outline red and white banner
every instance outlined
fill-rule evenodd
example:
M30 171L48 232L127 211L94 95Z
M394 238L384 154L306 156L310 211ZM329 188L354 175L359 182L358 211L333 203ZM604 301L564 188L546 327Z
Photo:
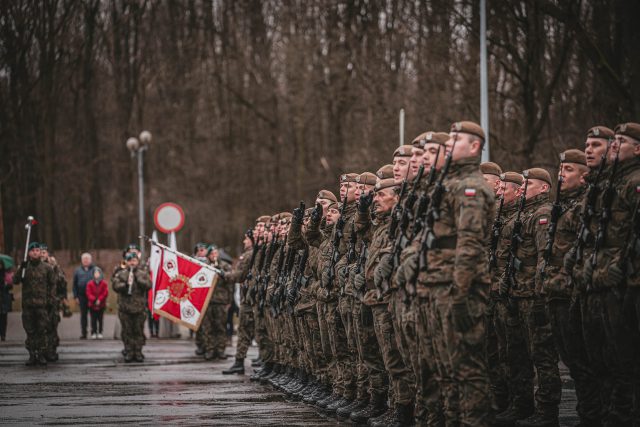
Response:
M153 282L153 312L159 315L181 324L195 331L198 329L202 320L217 282L218 276L216 269L195 259L152 241L151 246L150 269Z

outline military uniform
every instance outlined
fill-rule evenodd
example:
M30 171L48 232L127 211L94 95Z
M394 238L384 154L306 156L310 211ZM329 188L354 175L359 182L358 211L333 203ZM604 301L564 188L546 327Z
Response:
M139 362L143 361L142 348L145 343L144 326L146 315L146 310L148 299L148 292L151 287L151 282L149 274L147 270L140 267L130 269L120 270L116 275L112 277L112 288L118 295L118 314L122 329L121 334L125 349L125 361L130 361L134 360Z
M46 356L48 352L48 337L51 329L49 310L57 283L57 277L52 267L39 259L29 259L26 264L19 267L13 278L14 285L22 284L22 322L27 336L25 344L30 356L28 364L38 363L46 364ZM24 279L22 276L24 270Z
M226 308L230 304L233 297L233 290L234 282L229 281L226 276L219 276L217 283L212 295L201 326L203 342L203 348L205 351L205 359L210 360L218 358L225 359L226 339L226 324L227 312ZM225 273L231 273L231 267L226 261L220 261L215 267L219 268Z
M49 257L47 263L52 266L56 280L55 279L56 284L52 291L50 301L48 305L48 309L50 326L49 332L47 338L47 352L46 357L48 361L54 361L58 360L57 348L59 345L59 338L57 330L61 319L60 312L62 309L62 302L67 296L67 284L64 273L53 257Z

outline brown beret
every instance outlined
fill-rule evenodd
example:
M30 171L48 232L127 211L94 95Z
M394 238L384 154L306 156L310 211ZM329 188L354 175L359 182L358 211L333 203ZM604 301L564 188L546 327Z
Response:
M399 188L399 186L395 181L393 178L388 178L386 179L378 179L377 183L375 185L374 191L377 192L386 189L386 188L397 187Z
M527 175L527 179L536 179L544 181L550 185L552 185L552 182L551 177L548 171L544 169L540 168L532 168L525 171Z
M368 185L374 185L376 184L377 176L374 174L370 172L364 172L356 177L356 183Z
M640 123L629 122L628 123L618 124L615 128L615 134L622 135L636 139L634 140L640 141Z
M392 178L393 176L393 165L390 164L382 166L376 173L376 176L381 179L385 179Z
M483 174L487 174L494 175L499 177L502 173L502 171L499 165L493 162L484 162L480 164L481 171Z
M412 153L411 149L414 147L411 145L402 145L395 150L393 154L393 157L411 157Z
M587 137L588 138L594 138L609 139L614 137L614 133L610 128L603 126L594 126L588 130Z
M337 198L334 193L328 190L320 190L320 191L317 196L316 199L324 199L329 200L335 202L337 202Z
M340 177L340 183L343 183L356 182L356 177L359 175L355 173L348 173L346 174L342 174Z
M309 207L311 208L307 208L304 213L304 217L309 217L313 211L314 209L314 207Z
M518 185L522 185L524 183L524 179L522 175L516 172L508 171L503 173L500 176L501 181L506 182L514 183Z
M260 222L264 223L268 223L270 221L271 217L272 216L266 215L262 215L264 216L261 216L256 219L256 223L260 223Z
M335 202L331 202L327 207L327 210L332 209L340 209L341 203L334 201Z
M281 220L290 220L292 217L292 213L290 212L283 212L279 214L278 213L280 221Z
M424 149L425 145L429 143L434 143L440 145L444 145L449 138L449 134L442 132L434 132L430 131L422 134L416 137L412 143L414 147L420 148Z
M584 152L578 149L569 149L560 154L560 158L561 162L568 163L573 163L587 166L586 165L586 156Z
M456 122L451 125L450 131L452 132L465 133L477 136L481 138L484 142L485 134L481 126L476 123L469 121L462 121L460 122Z

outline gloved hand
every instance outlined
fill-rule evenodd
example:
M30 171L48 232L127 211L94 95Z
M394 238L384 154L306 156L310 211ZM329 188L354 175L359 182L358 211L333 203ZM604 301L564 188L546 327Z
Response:
M354 279L354 283L356 290L364 289L365 285L365 277L363 273L358 273L360 274L356 274Z
M623 284L625 279L623 271L617 263L613 263L615 264L610 265L607 271L607 278L608 284L615 288L620 288ZM627 261L622 261L625 262Z
M361 214L366 214L368 211L372 203L373 199L373 193L374 192L370 191L365 194L364 192L360 194L360 197L358 203L358 209Z
M323 209L322 205L318 202L314 208L311 214L311 221L315 223L317 223L321 220L323 213Z
M576 255L575 250L571 249L570 251L565 254L563 261L565 272L569 275L571 275L575 266L576 262Z
M292 222L294 222L297 224L301 224L303 223L305 207L304 209L304 202L300 202L300 207L295 208L292 213Z
M296 295L295 288L296 287L292 287L288 290L287 294L286 299L289 305L292 306L295 304Z
M469 312L468 306L466 301L460 301L452 304L452 317L455 331L463 334L473 328L474 324L473 320Z

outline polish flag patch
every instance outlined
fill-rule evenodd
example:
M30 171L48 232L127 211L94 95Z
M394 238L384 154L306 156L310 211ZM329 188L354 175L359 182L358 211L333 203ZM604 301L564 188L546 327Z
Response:
M636 188L636 193L640 193L640 185L637 185Z
M476 189L472 188L466 188L465 191L465 196L470 197L475 197L476 195Z
M542 225L546 225L548 222L548 218L544 217L539 219L539 224Z

